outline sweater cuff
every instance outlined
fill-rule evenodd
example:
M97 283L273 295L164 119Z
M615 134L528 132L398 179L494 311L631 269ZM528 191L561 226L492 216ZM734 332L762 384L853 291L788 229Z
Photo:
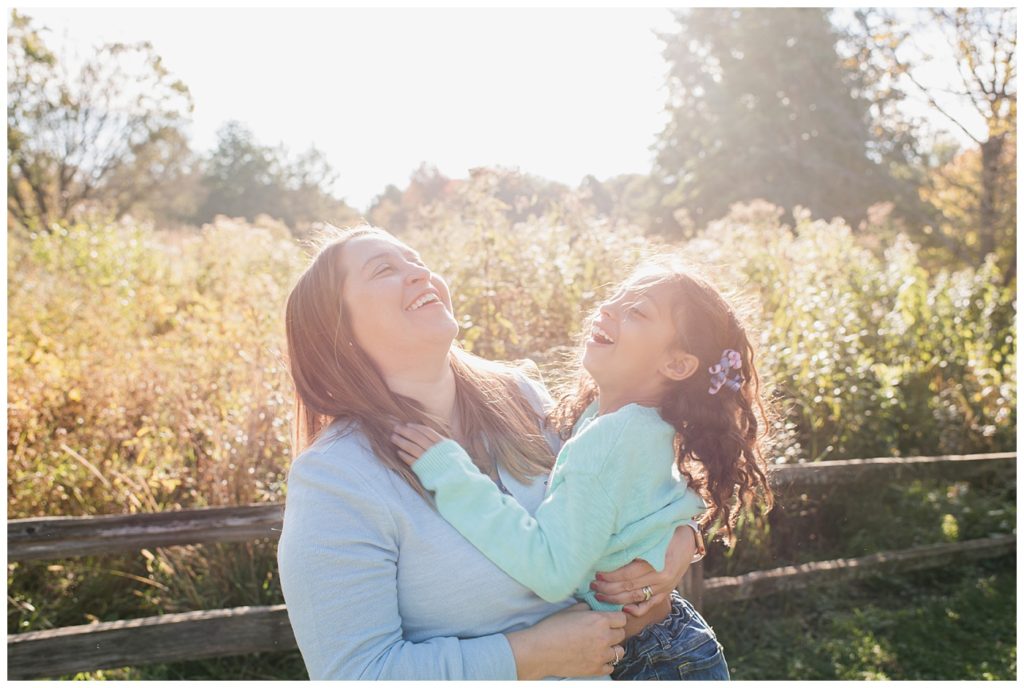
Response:
M514 655L506 636L500 633L482 637L465 639L460 641L463 658L464 679L473 680L517 680L517 673Z
M466 456L465 452L459 444L453 440L447 439L434 445L421 455L419 459L412 464L412 469L427 489L432 489L430 485L435 485L445 472L457 467L461 456Z

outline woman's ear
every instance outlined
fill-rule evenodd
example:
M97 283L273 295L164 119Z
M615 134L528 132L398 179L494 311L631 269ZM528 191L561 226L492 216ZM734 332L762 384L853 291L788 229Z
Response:
M696 372L700 364L699 360L696 356L677 349L667 353L663 362L659 369L662 374L668 378L675 381L680 381L688 378Z

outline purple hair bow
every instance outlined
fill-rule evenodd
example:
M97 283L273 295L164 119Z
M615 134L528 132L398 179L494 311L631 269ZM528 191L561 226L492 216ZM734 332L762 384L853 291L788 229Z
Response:
M709 366L708 370L711 375L711 384L708 391L711 395L716 394L723 386L734 391L739 391L744 378L739 372L742 368L742 358L737 351L730 349L724 349L719 363Z

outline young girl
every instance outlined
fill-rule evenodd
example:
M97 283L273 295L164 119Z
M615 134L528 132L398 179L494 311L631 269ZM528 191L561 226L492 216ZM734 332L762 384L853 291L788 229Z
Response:
M764 421L751 343L732 310L714 288L669 257L643 264L593 316L589 336L584 343L578 389L561 401L548 418L567 439L552 470L547 495L532 517L479 471L459 444L422 425L398 426L392 438L400 456L434 494L439 513L501 569L546 600L560 600L573 593L597 610L622 608L602 602L587 586L595 575L641 557L660 570L665 565L666 521L679 523L699 517L705 524L721 517L726 542L732 545L736 509L732 503L737 487L740 504L751 505L760 492L769 508L772 500L759 447L757 410ZM729 679L723 651L709 626L687 601L674 592L667 615L627 640L613 662L615 679Z

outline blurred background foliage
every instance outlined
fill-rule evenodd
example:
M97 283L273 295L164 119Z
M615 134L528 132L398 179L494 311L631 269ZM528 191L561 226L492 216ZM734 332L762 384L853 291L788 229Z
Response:
M148 44L106 46L71 72L27 15L11 13L8 41L8 518L125 513L281 501L290 460L291 389L282 360L284 299L307 259L303 242L323 221L346 226L364 220L396 232L451 284L462 345L488 358L536 360L553 388L561 382L584 317L631 265L652 252L679 250L737 301L758 340L759 367L776 413L769 442L771 462L1013 451L1016 431L1016 169L1015 12L1007 9L922 10L915 24L884 10L862 10L841 26L826 9L705 9L680 12L665 45L670 122L653 143L652 171L601 180L589 175L576 188L507 168L476 169L465 179L449 179L428 163L413 172L406 187L389 186L361 213L330 192L335 171L315 148L299 154L261 144L241 122L226 122L212 151L193 151L184 132L193 103L187 86L174 78ZM1015 566L1009 561L858 587L713 611L738 678L1013 678L1016 658L1002 638L1014 605ZM731 575L761 568L1015 531L1015 485L916 482L782 494L765 527L745 523L737 549L712 551L707 575ZM8 565L8 633L179 611L281 602L271 541L231 545L162 548L131 555ZM961 97L982 115L987 130L965 147L925 129L898 105L912 95L943 108L921 73L927 56L915 53L913 39L925 24L948 37L961 70ZM302 678L302 661L294 653L92 673L91 678ZM979 608L998 620L999 643L965 650L939 624ZM893 645L898 637L950 638L943 664L900 661L918 648ZM750 618L777 618L779 631L751 631ZM897 611L914 594L921 613ZM793 652L793 637L818 638ZM943 110L953 128L967 126Z

